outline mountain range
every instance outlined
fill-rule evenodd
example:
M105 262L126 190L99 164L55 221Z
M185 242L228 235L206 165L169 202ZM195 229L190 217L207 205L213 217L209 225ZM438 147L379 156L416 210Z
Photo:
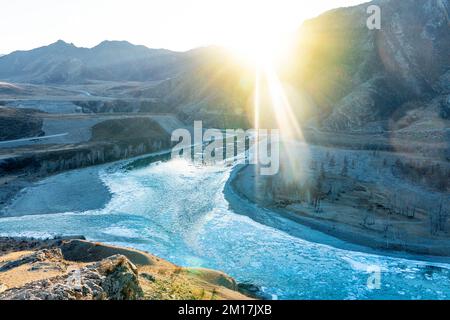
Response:
M366 25L368 4L332 10L305 22L297 33L294 48L286 58L289 67L280 69L279 74L292 107L304 125L335 131L346 130L385 131L414 126L418 119L428 119L430 123L447 119L450 109L450 0L374 0L371 4L380 5L382 12L382 30L369 30ZM93 81L161 81L157 86L143 86L130 93L135 98L155 98L163 102L171 111L175 110L187 121L202 118L213 125L222 126L250 125L255 74L246 69L223 48L209 47L180 52L136 46L124 41L106 41L91 49L79 48L62 40L48 46L28 51L17 51L0 58L0 79L7 82L45 84L81 84Z
M50 45L28 51L17 51L2 57L0 61L0 78L16 82L51 84L83 83L89 80L120 81L139 81L162 80L172 76L181 71L185 65L182 54L162 49L150 49L144 46L137 46L125 41L105 41L93 48L80 48L60 40Z

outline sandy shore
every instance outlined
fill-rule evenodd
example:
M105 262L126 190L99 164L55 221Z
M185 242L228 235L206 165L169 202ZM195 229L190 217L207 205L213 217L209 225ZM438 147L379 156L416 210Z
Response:
M4 207L6 207L17 194L21 190L31 185L30 179L22 177L15 175L7 175L0 177L0 213ZM1 212L0 215L1 217Z
M0 195L1 199L0 210L0 216L13 216L57 213L62 212L83 211L99 209L103 208L111 198L111 194L98 175L99 167L92 167L66 172L41 179L31 176L27 179L19 177L18 178L10 177L9 182L0 186ZM39 199L34 195L40 194Z
M237 166L232 172L224 191L227 200L234 211L248 216L258 222L284 231L294 236L310 241L328 245L342 249L416 260L450 263L450 241L439 241L431 242L427 240L421 243L413 241L398 243L386 240L383 235L363 228L358 228L334 221L313 218L307 215L274 206L267 206L259 202L251 191L253 182L249 166ZM285 221L295 222L299 227L292 227L292 224Z

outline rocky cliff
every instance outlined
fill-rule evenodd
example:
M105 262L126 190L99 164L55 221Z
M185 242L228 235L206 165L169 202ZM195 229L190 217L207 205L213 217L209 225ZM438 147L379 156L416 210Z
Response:
M133 157L170 148L172 144L169 133L156 122L148 118L129 118L107 120L94 125L92 129L92 136L89 142L74 144L60 144L24 147L17 147L12 150L6 149L2 152L8 154L0 159L0 173L6 174L36 174L43 176L64 171L91 166Z
M15 155L0 160L0 172L6 174L19 173L24 174L38 174L42 176L59 172L91 166L133 157L169 148L171 145L168 139L139 138L118 142L98 142L85 144L49 147L45 150L16 150Z

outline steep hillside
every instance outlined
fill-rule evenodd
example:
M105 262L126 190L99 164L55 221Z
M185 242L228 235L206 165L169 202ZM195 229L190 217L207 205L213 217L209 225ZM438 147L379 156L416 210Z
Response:
M368 3L356 7L333 10L305 23L300 31L296 54L296 68L290 73L291 81L309 95L322 128L334 130L367 129L367 124L382 120L387 120L408 101L418 101L421 106L426 106L437 97L447 103L445 96L450 93L448 85L450 77L450 39L449 14L450 2L446 0L378 0L371 3L381 6L382 22L381 30L369 30L366 26ZM375 123L376 129L389 130L387 122Z
M157 86L141 92L142 96L156 98L162 101L168 108L174 110L186 123L191 123L195 120L203 120L205 126L226 127L235 127L240 128L249 126L253 101L254 73L244 65L230 52L220 47L209 47L193 50L186 53L186 57L191 63L189 70L172 79L164 82Z
M304 127L309 125L328 131L353 131L382 132L410 128L414 133L418 129L440 131L445 128L450 108L450 54L449 0L376 0L371 2L382 8L382 30L369 30L366 25L368 4L333 10L304 23L297 34L294 49L284 58L286 67L279 70L280 77L291 105ZM155 97L164 101L166 105L176 109L185 121L202 120L209 125L223 127L248 126L252 117L252 103L255 75L225 50L214 48L203 48L187 53L191 61L195 61L187 71L159 85L141 93L144 97Z

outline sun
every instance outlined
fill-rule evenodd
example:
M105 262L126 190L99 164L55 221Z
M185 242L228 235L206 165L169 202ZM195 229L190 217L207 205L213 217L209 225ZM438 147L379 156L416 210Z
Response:
M270 64L275 65L288 63L286 52L291 51L293 43L298 37L298 31L304 21L319 14L327 8L364 0L329 0L325 1L301 0L229 0L217 10L221 15L211 18L211 22L205 32L209 32L215 40L211 42L231 49L248 64L259 67L264 67Z
M202 25L197 28L210 35L212 39L211 44L221 45L231 49L248 64L261 67L271 64L283 64L289 62L280 60L286 57L286 51L290 51L293 40L298 36L298 31L304 21L317 15L330 8L362 2L365 0L328 0L324 1L312 0L230 0L224 2L209 0L201 0L210 4L211 8L218 15L208 16L209 27L205 28L203 19L190 19ZM217 2L223 5L217 6Z
M287 36L281 35L270 34L269 32L265 32L261 33L256 33L249 35L242 34L234 37L233 41L227 45L245 64L255 67L261 70L265 69L269 67L273 67L279 63L282 58L284 53L286 53L287 40Z
M268 43L266 43L257 39L253 38L248 40L238 42L233 46L231 48L237 55L240 58L247 64L251 65L260 69L262 69L274 63L275 53L274 46Z

